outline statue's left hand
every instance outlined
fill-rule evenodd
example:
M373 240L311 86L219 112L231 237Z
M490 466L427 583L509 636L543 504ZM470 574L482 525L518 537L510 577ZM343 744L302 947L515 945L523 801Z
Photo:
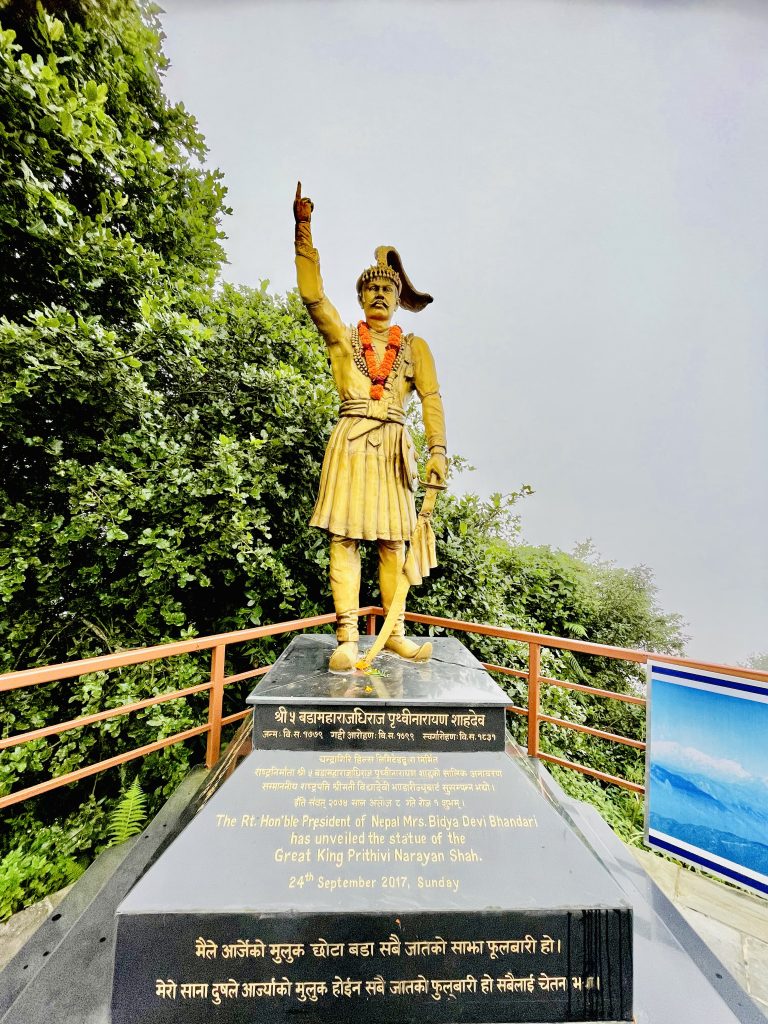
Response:
M425 471L425 477L428 482L444 485L446 481L447 469L447 458L445 454L441 452L435 452L430 457L427 463Z

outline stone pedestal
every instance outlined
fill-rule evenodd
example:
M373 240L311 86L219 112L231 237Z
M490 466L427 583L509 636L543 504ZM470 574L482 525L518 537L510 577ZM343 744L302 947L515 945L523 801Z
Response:
M408 750L477 752L504 749L506 695L458 639L436 639L434 657L425 664L413 664L385 651L375 660L375 672L367 676L360 673L328 673L327 664L337 642L329 636L300 636L293 641L247 701L254 706L253 749L322 750ZM360 642L362 652L374 641L366 637Z
M329 674L326 669L331 639L305 636L294 641L248 700L254 705L254 750L119 907L112 1023L286 1020L302 1015L329 1020L364 1014L367 1023L616 1021L632 1019L632 912L600 861L503 746L505 695L457 640L438 639L433 661L420 667L385 654L379 675Z

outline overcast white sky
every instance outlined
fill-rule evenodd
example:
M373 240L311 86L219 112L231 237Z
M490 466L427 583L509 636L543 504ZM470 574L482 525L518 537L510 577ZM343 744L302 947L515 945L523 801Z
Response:
M429 340L440 371L451 447L478 468L460 484L484 495L530 483L537 493L521 505L525 539L569 550L589 536L605 558L653 567L665 610L680 612L689 623L691 656L732 663L768 648L768 482L768 3L748 0L538 0L410 2L274 2L163 0L168 94L194 112L229 189L227 280L256 286L265 277L277 293L294 287L291 204L297 177L316 204L313 225L328 293L348 322L358 318L353 283L379 243L396 245L414 285L436 297L426 312L398 315L399 323Z

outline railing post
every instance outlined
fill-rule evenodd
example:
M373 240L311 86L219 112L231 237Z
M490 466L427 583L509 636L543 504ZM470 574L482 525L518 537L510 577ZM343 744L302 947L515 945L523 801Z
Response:
M375 613L369 613L366 617L366 635L372 636L376 634L376 619L377 617Z
M211 688L209 692L209 706L208 721L209 727L206 754L206 765L210 770L219 758L221 737L221 727L224 685L224 675L226 644L221 644L213 647L211 661Z
M530 642L529 647L528 694L528 720L527 751L529 756L538 758L539 750L539 709L540 687L539 677L540 673L540 658L541 650L540 645Z

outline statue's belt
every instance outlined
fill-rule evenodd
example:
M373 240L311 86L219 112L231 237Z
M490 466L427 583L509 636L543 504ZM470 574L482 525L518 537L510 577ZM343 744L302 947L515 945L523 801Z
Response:
M374 400L368 399L348 399L340 403L340 417L356 417L359 421L351 425L350 429L346 436L349 442L369 434L368 444L377 447L381 444L381 432L376 430L389 421L405 427L405 413L401 407L392 403L391 399ZM418 488L418 469L415 449L407 428L401 431L400 443L402 455L402 472L407 489L414 491Z
M355 417L360 418L361 422L353 426L347 436L350 441L373 430L387 422L392 422L402 425L406 422L404 410L387 399L376 400L370 399L347 399L341 403L339 412L341 417Z

